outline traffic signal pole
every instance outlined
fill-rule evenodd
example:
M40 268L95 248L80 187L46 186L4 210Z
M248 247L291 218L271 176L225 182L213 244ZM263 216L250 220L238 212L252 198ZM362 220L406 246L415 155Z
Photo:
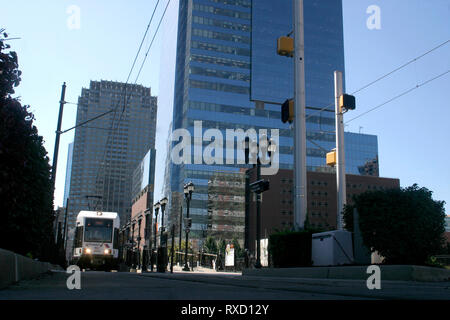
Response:
M55 144L53 156L52 175L52 179L53 191L54 193L56 178L56 174L58 158L59 150L60 139L62 122L63 116L63 112L65 101L66 83L64 82L62 86L62 90L61 94L60 105L58 120L56 134Z
M304 44L304 25L303 0L294 0L294 60L294 91L295 117L294 160L295 186L294 211L294 223L296 229L304 229L306 217L307 201L307 181L306 158L306 124L305 77Z
M256 227L256 239L257 241L256 246L257 254L255 266L258 269L262 267L261 262L261 248L260 244L261 240L261 203L262 199L261 198L262 196L260 192L256 193L256 204L257 208L256 221L257 226ZM261 164L259 159L259 155L257 155L257 162L256 166L257 172L257 181L261 181Z
M345 164L344 130L343 115L343 111L341 108L340 98L343 94L343 73L340 71L334 71L335 91L335 110L336 132L336 167L337 187L338 201L337 224L337 230L343 230L343 223L342 214L344 207L346 203L346 187Z

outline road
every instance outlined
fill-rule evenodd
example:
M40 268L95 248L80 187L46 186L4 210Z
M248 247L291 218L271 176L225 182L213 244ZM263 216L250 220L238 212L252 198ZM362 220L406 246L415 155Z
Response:
M247 277L235 274L206 274L196 273L192 274L174 273L159 274L155 273L146 274L126 273L88 272L81 273L81 290L69 290L66 284L69 274L59 272L43 275L40 279L24 281L0 291L0 300L324 300L419 299L443 299L450 300L450 283L430 283L396 282L390 281L382 282L382 290L368 290L364 281L354 280L327 280Z

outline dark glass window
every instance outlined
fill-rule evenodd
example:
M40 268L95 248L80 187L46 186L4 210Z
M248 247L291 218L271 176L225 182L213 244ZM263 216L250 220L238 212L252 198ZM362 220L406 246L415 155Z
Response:
M113 220L109 219L102 219L88 218L85 222L85 230L84 241L93 242L112 242Z

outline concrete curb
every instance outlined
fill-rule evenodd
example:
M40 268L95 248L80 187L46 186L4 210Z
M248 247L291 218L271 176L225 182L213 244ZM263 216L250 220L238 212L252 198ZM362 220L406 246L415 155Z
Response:
M54 267L49 263L37 261L31 259L0 248L0 289L5 288L14 283L18 282L22 280L26 280L35 278L41 274L51 271Z
M179 281L184 281L237 287L254 288L257 290L277 290L310 293L315 294L328 294L357 299L408 300L425 299L435 300L450 299L450 283L436 282L423 283L412 281L382 280L382 290L369 290L366 284L366 280L340 279L323 279L258 276L243 276L232 274L227 276L214 274L188 273L174 272L174 274L148 273L141 276Z
M366 280L370 276L367 272L368 266L339 266L337 267L316 267L276 269L272 268L262 269L247 269L243 271L243 276L274 277L281 277L309 279L335 279L358 280ZM450 281L450 270L431 267L410 265L380 265L381 275L382 280L399 281L439 282L444 281Z

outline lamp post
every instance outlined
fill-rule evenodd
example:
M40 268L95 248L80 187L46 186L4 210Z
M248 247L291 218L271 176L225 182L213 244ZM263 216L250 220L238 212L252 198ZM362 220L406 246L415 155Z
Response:
M151 260L151 257L150 252L152 252L151 241L151 209L147 208L144 213L145 217L145 231L144 235L145 241L145 264L144 266L146 271L148 271L148 266Z
M185 255L185 265L183 269L183 271L190 271L189 267L188 266L188 239L191 225L189 215L190 206L190 202L192 198L192 194L194 190L194 184L191 182L184 186L184 193L187 205L187 209L186 228L186 234Z
M157 221L160 207L160 203L159 202L154 205L155 212L154 233L154 246L156 250L157 248ZM153 251L152 252L152 256L151 269L153 272L153 259L155 256Z
M261 230L261 194L269 188L269 182L261 180L261 163L258 150L259 151L260 146L256 141L251 142L247 138L244 143L246 162L247 164L249 161L249 155L252 154L253 161L257 163L252 165L254 169L256 165L257 175L257 181L249 186L252 191L256 193L257 200L256 207L257 210L256 215L256 247L256 251L257 260L256 258L255 268L261 268L261 250L260 246ZM263 147L261 148L265 149L271 161L273 155L276 151L276 145L274 140L270 139L270 144L266 145L267 143L267 136L263 136L259 139L265 142ZM251 148L250 145L252 144L256 144L257 148Z
M168 200L167 197L166 197L159 201L161 207L161 211L162 217L161 215L162 220L161 225L161 234L165 231L164 222L164 216L166 205L168 204Z
M160 272L165 272L166 267L167 265L166 261L167 251L166 252L167 246L167 240L165 232L164 221L164 216L166 205L168 204L168 200L167 197L166 197L159 201L161 208L161 215L162 222L161 220L160 237L159 251L158 253L161 259L159 262L159 268L158 268Z

